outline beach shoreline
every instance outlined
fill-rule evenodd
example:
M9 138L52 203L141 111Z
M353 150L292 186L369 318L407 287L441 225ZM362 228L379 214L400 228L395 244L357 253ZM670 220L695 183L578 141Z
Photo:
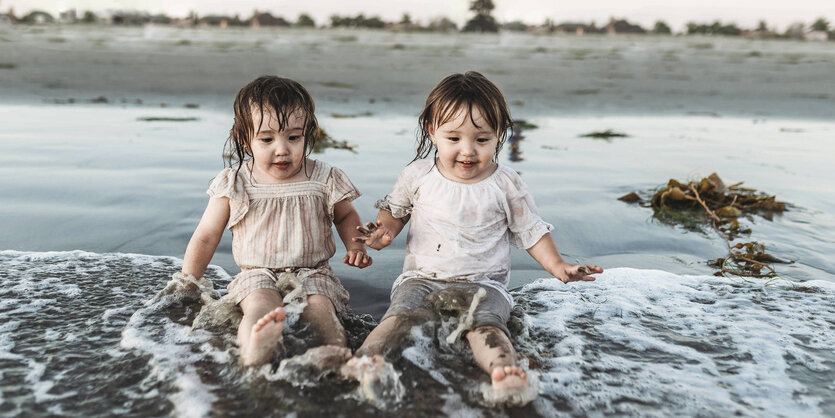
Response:
M443 34L324 29L249 29L83 26L5 26L0 26L0 104L83 104L160 107L196 106L223 111L230 109L233 95L244 84L259 74L277 74L298 80L309 89L318 102L320 112L346 114L417 114L430 88L447 74L473 69L482 72L502 88L516 117L591 115L699 116L761 118L829 119L835 112L835 78L830 71L835 63L835 43L683 36L584 36L507 33L496 34Z

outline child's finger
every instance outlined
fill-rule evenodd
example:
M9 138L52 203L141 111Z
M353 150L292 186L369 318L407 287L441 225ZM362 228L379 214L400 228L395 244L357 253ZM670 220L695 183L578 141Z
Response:
M372 222L367 222L366 224L366 228L367 228L371 231L375 230L377 227L379 225Z
M366 235L370 234L370 231L366 229L361 226L356 226L357 231L358 231L364 235Z
M353 237L352 240L354 242L362 242L364 243L368 241L370 239L366 237Z

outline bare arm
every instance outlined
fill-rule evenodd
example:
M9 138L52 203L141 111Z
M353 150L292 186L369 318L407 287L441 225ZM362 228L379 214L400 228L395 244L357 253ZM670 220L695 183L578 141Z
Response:
M197 227L189 242L185 253L182 271L185 275L192 275L197 278L202 277L218 245L230 215L229 199L225 197L211 198Z
M592 281L596 279L589 274L595 274L602 273L603 269L594 265L574 265L565 262L552 238L551 233L546 233L531 247L526 251L550 274L564 282L577 281Z
M367 267L373 263L371 257L367 256L364 242L356 239L362 236L358 229L361 225L361 221L357 212L352 203L348 200L343 200L334 205L334 223L338 233L346 248L346 255L343 259L343 263L361 268Z
M366 229L358 225L357 229L361 234L361 238L354 238L355 241L362 242L369 247L379 250L391 244L395 237L401 232L405 225L410 220L410 215L400 218L396 218L392 216L391 212L381 209L378 214L376 221L374 223L370 222L366 223Z

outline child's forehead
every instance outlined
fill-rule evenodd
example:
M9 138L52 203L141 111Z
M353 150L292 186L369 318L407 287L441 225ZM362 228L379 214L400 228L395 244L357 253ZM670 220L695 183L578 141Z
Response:
M278 130L281 124L280 121L284 121L284 125L292 125L303 124L306 119L306 114L303 109L297 108L287 111L281 115L277 112L275 108L269 105L264 105L260 107L256 104L250 106L253 125L257 130L259 128L264 129L268 127L271 129Z
M467 103L462 103L457 106L449 106L437 115L436 126L441 126L448 125L451 127L458 127L469 124L473 124L482 128L490 128L480 107L474 104L470 107Z

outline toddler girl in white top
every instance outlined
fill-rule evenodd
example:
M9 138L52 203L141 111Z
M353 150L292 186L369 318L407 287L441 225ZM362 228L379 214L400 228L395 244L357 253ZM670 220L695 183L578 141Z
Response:
M378 203L380 211L375 223L367 223L363 238L355 239L378 250L390 244L407 222L411 222L403 271L394 283L390 306L378 327L370 334L356 354L374 356L374 362L380 362L386 338L399 324L398 314L419 306L428 293L451 286L484 288L488 295L478 306L472 330L465 334L477 363L490 377L494 388L521 388L527 384L526 375L519 366L506 326L513 302L507 290L510 264L510 244L526 249L549 273L563 281L594 280L590 274L602 273L602 268L592 265L571 265L563 260L550 234L552 226L539 218L533 199L521 178L513 169L497 164L497 157L512 123L503 95L495 85L476 71L446 77L431 91L419 120L421 133L415 160L402 171L391 193Z
M208 191L209 203L185 253L182 274L201 278L227 226L233 233L233 257L242 270L228 286L229 294L244 313L237 333L243 365L259 365L267 362L280 345L285 316L278 280L280 274L288 271L295 274L306 295L307 305L301 315L301 320L308 322L321 339L325 352L344 360L350 358L345 332L336 314L347 308L348 294L327 263L336 250L331 229L333 223L348 250L342 262L362 269L372 263L362 242L352 240L362 235L356 230L362 223L351 201L360 195L343 171L307 157L313 148L318 132L313 99L304 87L294 81L274 76L260 76L239 91L235 101L235 120L227 143L229 168L224 169L214 180Z

